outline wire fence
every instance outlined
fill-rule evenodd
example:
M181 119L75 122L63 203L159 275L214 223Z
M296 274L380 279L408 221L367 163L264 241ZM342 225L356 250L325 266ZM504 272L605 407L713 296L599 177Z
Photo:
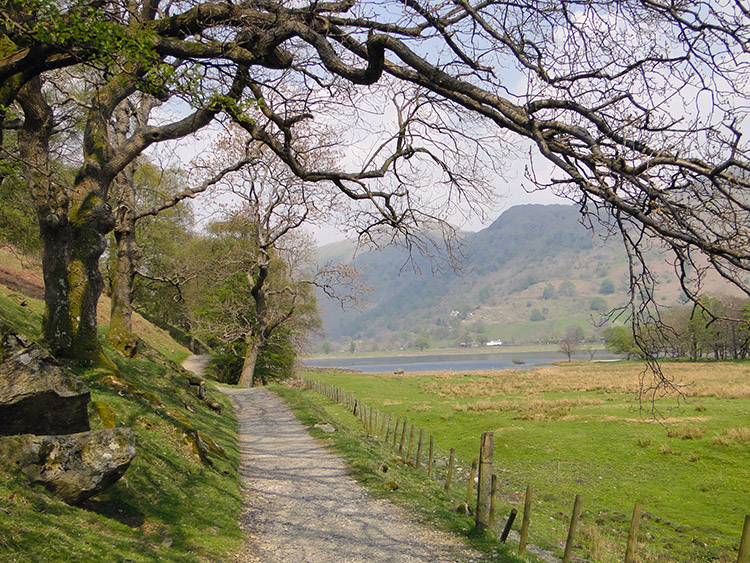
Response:
M660 527L671 530L684 537L689 536L693 544L714 545L725 552L716 556L716 560L729 561L727 552L737 550L737 563L750 563L750 516L746 515L738 549L736 539L663 519L642 510L639 504L635 506L632 515L624 511L586 503L583 509L580 494L573 502L556 497L548 492L535 493L530 485L525 485L504 473L502 481L496 474L492 476L491 498L486 501L493 507L489 525L482 526L498 536L504 543L509 537L518 544L519 553L529 552L545 561L561 561L554 554L563 551L562 561L566 563L572 559L575 548L580 548L579 535L589 535L589 543L609 543L600 549L611 550L613 541L627 541L622 551L626 563L635 562L639 548L638 537L641 524L645 522L646 531L641 532L641 539L652 539ZM300 377L306 387L345 407L360 420L367 434L389 446L405 464L423 472L425 476L443 484L444 492L457 503L456 510L469 516L476 513L478 503L482 504L482 496L476 492L483 487L477 481L477 458L470 462L459 458L453 448L446 448L438 444L433 437L404 418L375 409L349 391L318 380ZM530 520L535 508L542 504L547 505L545 513L560 524L546 527L547 533L530 533ZM578 523L582 519L595 525L606 522L619 524L618 529L609 528L606 534L599 535L590 524L579 530ZM520 507L522 515L516 531L511 530ZM596 561L595 549L588 547L588 557ZM576 561L588 561L578 553ZM615 539L602 540L607 535ZM565 540L561 537L566 530Z

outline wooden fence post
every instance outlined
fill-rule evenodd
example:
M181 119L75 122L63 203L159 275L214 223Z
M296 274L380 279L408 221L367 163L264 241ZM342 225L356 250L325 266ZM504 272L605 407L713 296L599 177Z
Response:
M404 418L402 429L401 438L400 440L398 453L402 458L403 460L403 450L405 442L406 434L406 428L407 424L405 419Z
M396 447L398 431L399 424L401 419L397 416L394 430L393 435L393 442L392 447L394 448Z
M492 497L492 476L494 449L494 433L490 432L486 432L481 435L480 451L478 471L477 499L476 512L476 527L482 531L489 529Z
M415 429L413 423L410 428L409 438L407 450L407 454L405 460L408 464L409 463L411 459L412 447L414 439L414 431Z
M581 509L581 495L576 495L574 503L574 506L572 515L564 553L562 563L569 563L572 555L574 541Z
M474 458L472 462L469 478L467 485L466 503L467 509L470 505L477 468L478 463L478 459Z
M491 489L490 513L489 520L489 529L492 529L495 520L496 512L496 503L497 481L497 475L493 474L492 476Z
M393 413L390 413L388 419L387 423L387 427L384 439L385 442L388 443L391 430L391 426L393 415Z
M750 515L747 515L745 518L740 546L738 556L737 563L750 563Z
M445 484L444 489L445 493L449 492L450 487L452 478L453 466L454 456L455 452L455 448L451 447L449 457Z
M434 443L434 439L432 435L430 435L429 443L428 464L428 477L432 478L433 474L433 459Z
M525 553L530 519L530 515L532 503L533 491L532 485L528 485L526 490L522 523L519 546L518 551L519 555L523 555Z
M634 563L637 547L637 537L641 516L641 504L637 503L634 508L627 544L625 558L625 563Z
M369 421L368 432L370 435L374 435L373 424L373 409L374 408L370 407L369 412Z
M505 543L510 532L515 519L517 514L517 509L513 508L510 513L500 539L501 543Z
M386 418L385 413L380 413L381 415L382 420L381 424L380 435L381 438L385 439Z
M424 430L420 429L416 455L415 466L416 469L419 469L424 436Z

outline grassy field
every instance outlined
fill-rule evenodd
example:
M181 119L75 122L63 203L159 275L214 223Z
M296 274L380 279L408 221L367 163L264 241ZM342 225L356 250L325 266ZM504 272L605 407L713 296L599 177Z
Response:
M681 398L675 393L654 402L640 403L634 399L644 373L643 364L625 363L612 364L567 364L529 371L503 371L482 373L370 374L312 372L305 375L349 390L374 408L406 418L433 435L443 449L453 446L465 461L477 456L481 432L495 431L496 469L501 482L502 512L520 505L527 483L537 492L531 529L533 542L559 553L563 547L574 495L583 495L584 509L578 553L596 562L621 561L633 506L640 501L645 515L641 527L641 561L735 561L744 517L750 510L750 365L725 363L668 363L663 366L665 375L681 383Z
M196 389L174 362L183 359L190 353L172 341L165 332L140 322L137 330L146 343L136 359L125 360L108 348L108 355L116 361L120 373L116 379L95 370L81 370L77 372L91 390L90 417L92 430L114 426L131 426L137 435L138 453L124 477L108 490L78 506L70 506L53 498L39 487L30 487L15 475L0 469L0 560L4 562L101 562L144 561L207 562L230 561L241 546L243 535L238 525L241 503L237 470L239 454L236 438L236 421L228 400L208 382L210 398L223 406L221 415L196 398ZM0 286L0 318L33 339L39 331L42 303ZM210 447L203 459L197 454L194 438L197 434Z

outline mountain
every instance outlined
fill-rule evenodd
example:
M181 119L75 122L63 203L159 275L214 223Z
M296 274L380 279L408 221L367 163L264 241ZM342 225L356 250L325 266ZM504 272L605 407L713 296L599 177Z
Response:
M626 254L618 237L606 237L602 229L584 227L578 208L568 205L523 205L508 209L490 226L476 233L466 233L463 237L461 272L455 272L420 255L409 256L404 249L393 247L356 253L354 264L362 270L366 284L374 288L362 310L344 311L335 303L320 299L325 339L333 343L333 349L348 349L352 340L360 350L391 350L414 346L418 338L432 348L492 340L521 343L554 342L570 324L580 325L590 340L597 340L603 329L594 325L602 318L600 312L625 304L628 298L628 272ZM657 256L654 262L660 279L659 296L664 302L675 303L681 294L669 264ZM335 243L321 248L321 256L334 261L349 260L355 255L352 243Z

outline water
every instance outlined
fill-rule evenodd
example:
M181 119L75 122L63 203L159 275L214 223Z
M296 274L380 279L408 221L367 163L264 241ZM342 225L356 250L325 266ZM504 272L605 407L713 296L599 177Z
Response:
M303 365L313 367L330 367L357 370L367 373L378 373L393 372L400 369L406 372L455 371L470 371L516 369L528 369L542 365L565 360L566 356L562 353L553 351L516 353L509 351L494 353L439 354L414 356L363 357L341 358L323 358L304 360ZM608 352L597 351L593 360L612 360L621 358ZM571 359L588 361L590 357L589 351L576 351Z

